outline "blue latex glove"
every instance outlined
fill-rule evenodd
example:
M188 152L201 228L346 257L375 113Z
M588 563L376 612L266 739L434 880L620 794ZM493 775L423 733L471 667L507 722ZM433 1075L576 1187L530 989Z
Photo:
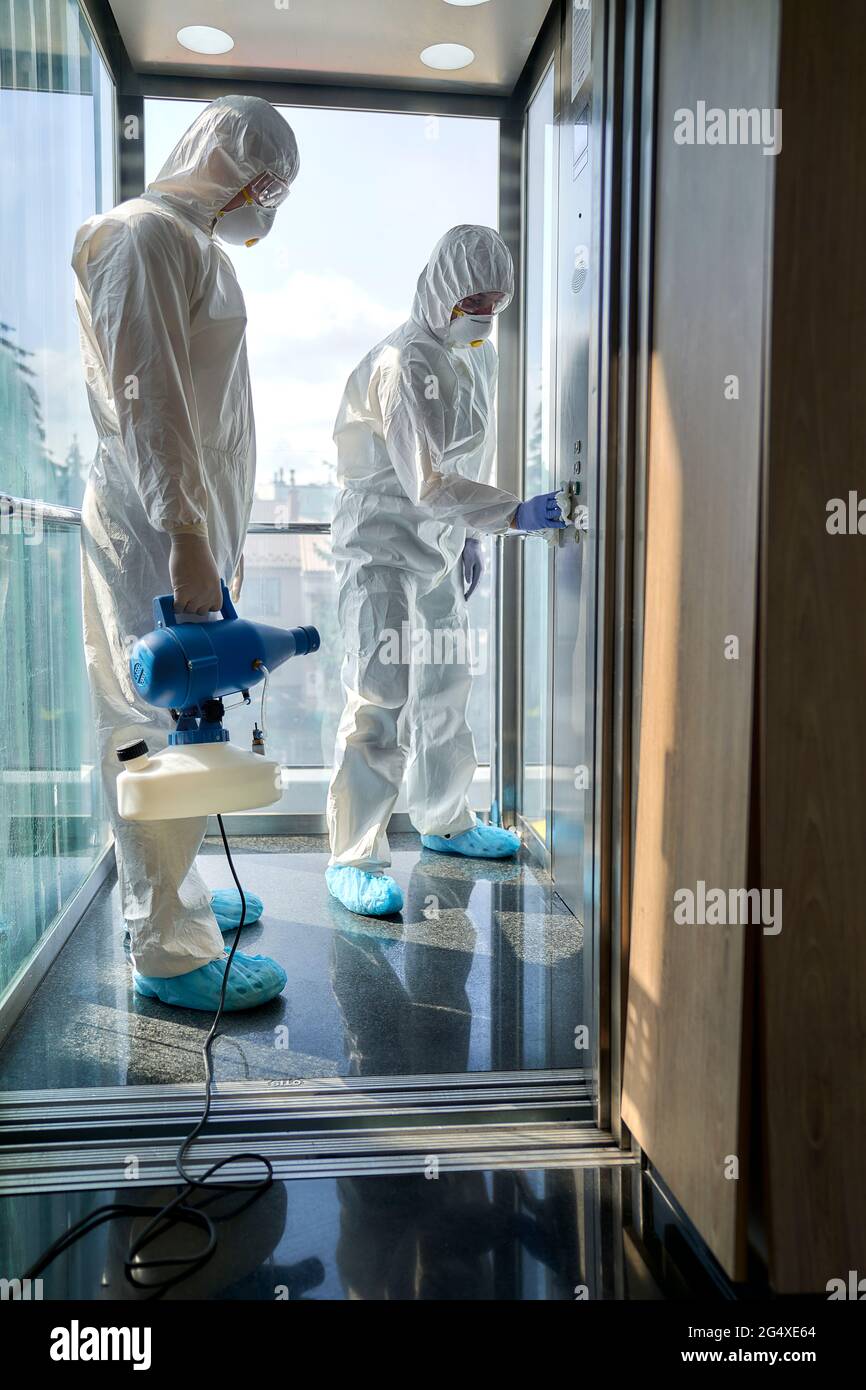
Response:
M556 498L556 492L550 492L537 495L519 504L512 523L516 529L527 532L561 528L566 525Z
M462 552L462 567L464 587L464 598L468 601L479 583L484 571L484 563L481 542L476 538L467 538Z

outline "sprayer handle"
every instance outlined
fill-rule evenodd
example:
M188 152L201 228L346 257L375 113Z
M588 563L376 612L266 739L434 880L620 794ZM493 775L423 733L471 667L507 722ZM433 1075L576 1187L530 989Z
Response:
M173 593L159 597L155 597L153 601L153 613L156 628L177 626ZM226 583L221 579L222 602L221 615L224 621L236 620L238 616L233 603Z

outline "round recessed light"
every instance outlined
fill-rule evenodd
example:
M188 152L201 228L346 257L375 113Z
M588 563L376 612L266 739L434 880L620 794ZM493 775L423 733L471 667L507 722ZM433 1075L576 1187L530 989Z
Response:
M178 42L184 47L193 52L204 54L220 54L230 51L234 46L234 41L229 34L217 28L207 26L193 25L181 28L176 35Z
M456 6L462 6L466 7L479 5L484 3L488 3L488 0L445 0L446 3Z
M440 43L425 48L420 54L421 61L429 67L441 70L456 70L466 67L474 61L475 53L469 48L461 44L449 43Z

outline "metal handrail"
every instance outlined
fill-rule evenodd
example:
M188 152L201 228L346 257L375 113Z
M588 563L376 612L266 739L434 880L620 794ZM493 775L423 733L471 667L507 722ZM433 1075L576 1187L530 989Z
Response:
M81 513L79 509L48 503L35 499L17 497L0 492L0 529L7 518L17 516L30 518L38 517L42 525L50 529L72 529L81 525Z
M80 509L57 504L47 503L37 499L21 498L0 492L0 532L3 519L10 516L38 517L42 526L50 530L65 530L79 528L83 522ZM250 523L247 529L247 535L329 535L332 530L329 522L298 522L276 523L259 521Z
M285 523L251 522L247 529L247 535L281 534L308 535L330 535L331 529L331 524L326 522L299 522Z

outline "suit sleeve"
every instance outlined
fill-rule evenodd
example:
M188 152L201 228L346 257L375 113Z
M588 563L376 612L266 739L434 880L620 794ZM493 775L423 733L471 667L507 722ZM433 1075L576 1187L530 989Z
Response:
M383 422L386 447L408 499L440 521L464 526L472 533L496 533L507 529L520 500L513 494L460 474L460 462L484 444L482 435L457 439L452 394L431 372L428 363L410 360L402 365L386 394Z
M137 492L152 527L162 531L195 530L206 528L207 498L203 480L198 413L190 361L190 309L192 268L188 265L185 248L171 225L158 217L146 216L131 222L103 218L76 249L73 263L89 301L93 333L104 362L124 450Z

